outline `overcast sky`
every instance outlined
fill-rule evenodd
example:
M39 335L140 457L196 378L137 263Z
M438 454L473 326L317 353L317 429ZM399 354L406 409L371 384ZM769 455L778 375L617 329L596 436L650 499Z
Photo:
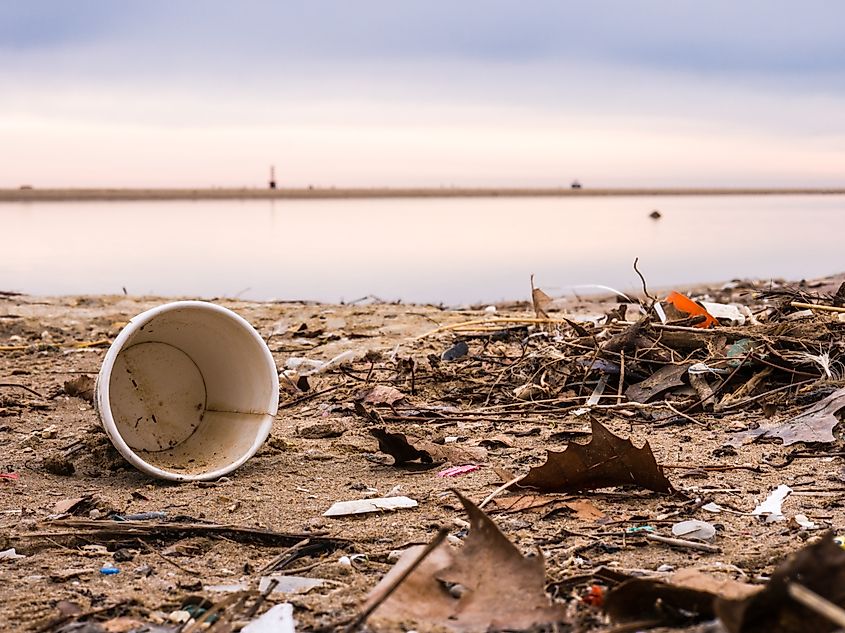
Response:
M273 1L85 0L0 0L0 186L262 186L273 163L282 186L559 185L577 178L593 186L766 185L845 185L845 3L834 1L661 1L333 0Z

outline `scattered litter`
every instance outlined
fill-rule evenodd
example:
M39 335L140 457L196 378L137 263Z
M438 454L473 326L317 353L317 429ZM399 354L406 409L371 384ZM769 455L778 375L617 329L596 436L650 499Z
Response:
M258 618L249 623L241 629L241 633L295 633L295 621L293 615L293 606L288 603L282 603L274 606Z
M705 541L709 541L716 535L716 529L712 524L698 520L689 520L677 523L672 526L672 531L673 535L680 537Z
M787 519L782 513L782 503L793 490L788 486L781 484L760 504L753 510L751 515L760 517L766 523L782 521Z
M454 477L471 472L479 470L481 466L475 465L464 465L460 466L455 466L441 471L437 473L437 477Z
M418 502L405 496L399 496L395 497L390 497L363 499L335 503L322 515L327 517L342 516L384 511L390 511L399 509L412 508L418 506Z
M0 560L15 560L27 557L17 553L15 548L11 548L1 551L0 552Z
M115 575L120 573L120 570L116 567L110 564L106 564L99 570L102 575Z
M804 529L812 530L817 528L816 523L810 520L806 515L802 514L797 514L790 520L795 522L798 526Z
M19 481L20 477L19 473L15 472L8 472L4 473L0 473L0 480L13 481Z

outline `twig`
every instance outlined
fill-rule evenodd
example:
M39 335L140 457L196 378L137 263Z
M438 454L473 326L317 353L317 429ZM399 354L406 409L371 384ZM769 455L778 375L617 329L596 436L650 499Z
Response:
M790 582L787 587L790 597L808 608L825 617L839 627L845 627L845 610L802 585L795 582Z
M620 367L619 382L617 392L617 404L621 404L623 397L623 392L625 376L625 355L624 349L620 351Z
M0 387L13 388L18 388L29 392L43 399L46 397L41 394L28 386L14 383L0 383Z
M345 633L352 633L360 628L368 618L401 584L422 562L426 558L445 540L449 532L447 528L441 527L431 542L429 542L412 563L383 591L381 595L350 623L345 629Z
M181 570L182 571L191 575L197 576L201 575L201 572L189 569L174 561L165 556L139 538L136 541L145 548L166 562Z
M717 546L688 540L672 538L646 532L645 535L647 539L658 542L681 548L698 550L711 553L720 553L721 549Z
M792 301L789 305L793 307L805 309L810 309L830 312L845 313L845 307L840 307L807 303L802 302Z
M638 257L634 259L633 267L636 273L639 277L642 283L644 293L647 298L651 300L652 304L648 308L651 309L656 302L657 304L657 298L651 295L648 291L646 281L643 275L638 268Z
M537 318L533 317L496 317L490 318L478 319L442 326L414 338L413 340L419 340L441 332L464 328L471 326L483 325L486 326L504 323L539 324L547 324L558 323L562 324L569 323L569 320L565 319Z
M514 478L493 491L478 505L478 509L483 509L489 502L499 494L507 489L512 485L516 483L524 477L521 475Z
M289 555L296 552L301 548L310 542L310 538L305 538L292 546L284 550L257 572L260 575L273 570Z

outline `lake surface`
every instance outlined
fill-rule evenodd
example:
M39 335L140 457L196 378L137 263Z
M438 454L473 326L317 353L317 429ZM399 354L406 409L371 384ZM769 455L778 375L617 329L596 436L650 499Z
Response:
M536 284L555 296L584 291L581 285L602 284L624 291L641 287L631 265L636 256L651 287L745 278L814 277L845 271L842 243L845 232L845 196L683 196L661 197L393 199L236 201L0 203L0 290L40 294L122 293L176 296L353 301L371 294L385 300L461 304L529 297L529 275L534 273ZM647 216L656 208L664 215L657 222Z

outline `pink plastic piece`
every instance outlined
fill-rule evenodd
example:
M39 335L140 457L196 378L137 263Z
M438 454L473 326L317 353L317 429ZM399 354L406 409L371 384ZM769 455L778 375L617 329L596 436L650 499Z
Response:
M453 477L461 475L481 469L479 465L463 465L461 466L455 466L444 470L437 473L437 477Z

